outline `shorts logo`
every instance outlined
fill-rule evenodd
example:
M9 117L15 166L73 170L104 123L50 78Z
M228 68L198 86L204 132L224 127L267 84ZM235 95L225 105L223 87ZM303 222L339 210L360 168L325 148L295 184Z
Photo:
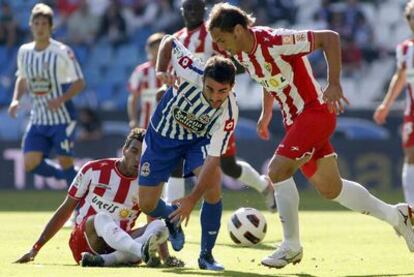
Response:
M233 131L235 126L234 121L234 119L228 119L230 120L226 120L225 124L224 131L229 132Z
M291 149L291 151L299 151L299 147L295 146L292 146Z
M148 162L144 162L141 168L140 175L144 177L145 177L149 176L151 172L150 169L150 163Z

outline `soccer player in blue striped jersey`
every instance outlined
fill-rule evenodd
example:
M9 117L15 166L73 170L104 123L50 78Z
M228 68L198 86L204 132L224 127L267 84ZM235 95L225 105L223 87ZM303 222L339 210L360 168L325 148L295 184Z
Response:
M30 122L24 135L22 144L26 171L46 177L54 177L58 179L65 179L69 185L76 174L73 163L73 155L72 151L75 125L75 111L71 99L81 91L85 85L84 79L79 65L71 49L67 46L51 38L53 23L53 11L49 6L40 3L35 5L32 10L30 20L30 26L34 41L23 45L19 48L17 59L17 76L13 98L8 110L11 117L16 117L20 99L27 90L31 94L32 104ZM60 167L46 158L53 147L56 152Z
M174 84L174 76L167 70L170 62L174 68L176 75L180 78L178 87L170 87L161 99L153 115L145 137L139 175L139 203L141 210L151 216L165 218L171 234L169 238L175 251L180 251L184 244L184 236L181 229L171 222L181 222L185 217L172 218L172 214L175 210L179 212L191 210L201 197L204 197L200 217L202 232L200 257L198 261L200 269L221 270L225 268L215 261L212 255L212 251L219 231L222 210L221 195L221 184L220 157L226 151L229 139L235 128L238 117L238 109L235 95L232 90L234 85L236 69L233 63L227 58L216 56L209 58L204 65L193 57L192 53L172 36L166 36L161 43L159 50L156 69L157 75L164 83ZM184 158L184 174L188 176L193 173L198 177L198 181L191 194L187 197L182 206L167 204L160 197L163 187L173 169Z

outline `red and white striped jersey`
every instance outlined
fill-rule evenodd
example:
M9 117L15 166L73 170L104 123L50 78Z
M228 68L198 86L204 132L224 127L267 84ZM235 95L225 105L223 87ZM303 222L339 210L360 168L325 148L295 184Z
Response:
M319 105L323 104L322 93L321 88L314 78L310 64L306 56L313 50L314 46L313 32L309 31L299 31L283 29L274 29L267 27L253 27L249 29L255 35L255 45L250 53L241 52L233 56L248 72L252 78L258 82L269 92L273 95L279 104L284 118L285 127L291 125L295 119L304 109L310 105Z
M73 198L80 200L80 205L79 214L76 219L76 224L80 224L85 219L99 212L102 212L111 216L119 225L122 229L128 231L132 229L138 216L141 212L137 204L134 203L133 198L138 192L138 186L137 177L133 178L124 176L117 168L118 159L103 159L88 162L80 170L69 188L68 195Z
M129 92L134 94L139 95L140 99L139 118L139 127L143 128L147 128L152 114L157 104L156 95L157 91L161 86L162 84L156 77L155 65L148 61L148 62L138 65L133 72L130 77L128 82L128 86Z
M414 81L414 40L406 40L399 44L396 48L396 52L397 68L406 70L406 78L408 86L408 90L406 96L406 104L404 114L406 116L414 116L414 95L413 91Z
M210 34L207 30L205 22L200 27L194 30L190 31L185 27L175 33L174 35L184 46L186 48L193 53L194 57L200 59L202 63L206 63L207 59L216 54L222 54L217 46L213 41Z

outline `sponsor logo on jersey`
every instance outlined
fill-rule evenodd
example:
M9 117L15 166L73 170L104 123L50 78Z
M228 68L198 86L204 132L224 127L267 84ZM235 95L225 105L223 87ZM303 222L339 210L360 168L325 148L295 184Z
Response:
M151 172L150 167L150 163L148 162L144 162L142 166L140 171L140 175L145 177L149 176Z
M293 44L294 42L293 35L282 35L282 44L284 45Z
M235 119L229 119L227 120L226 120L225 124L224 131L229 132L233 131L235 127L234 120Z
M287 86L289 85L289 83L285 77L283 75L279 73L269 79L264 79L259 81L262 86L272 91L273 90L281 90Z
M43 96L50 93L52 88L52 86L51 82L47 79L40 77L35 77L37 78L32 78L30 81L30 91L36 96Z
M172 111L173 113L174 119L183 127L192 132L197 134L202 133L205 129L210 120L210 118L205 114L201 116L198 119L194 114L184 111L180 110L178 106L174 106Z
M116 210L120 209L118 208L120 207L116 204L110 201L106 200L99 196L95 195L94 195L92 199L92 203L91 203L95 210L105 210L109 213L114 214Z

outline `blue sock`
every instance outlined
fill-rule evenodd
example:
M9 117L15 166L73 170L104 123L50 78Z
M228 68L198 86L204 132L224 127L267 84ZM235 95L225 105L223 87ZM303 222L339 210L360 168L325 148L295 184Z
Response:
M74 168L74 166L72 166L68 168L63 170L64 179L66 179L67 185L70 186L77 173L77 172Z
M167 219L170 214L175 210L176 210L177 206L169 204L168 204L164 201L161 199L160 198L156 208L147 215L149 215L155 218L160 218Z
M204 201L202 205L200 218L202 231L201 242L201 251L200 255L211 254L212 250L215 245L216 240L219 232L222 212L222 200L214 204L210 204Z
M31 171L31 173L32 173L43 176L44 177L54 177L57 179L65 179L65 177L63 171L55 164L51 161L47 159L43 159L38 166Z

